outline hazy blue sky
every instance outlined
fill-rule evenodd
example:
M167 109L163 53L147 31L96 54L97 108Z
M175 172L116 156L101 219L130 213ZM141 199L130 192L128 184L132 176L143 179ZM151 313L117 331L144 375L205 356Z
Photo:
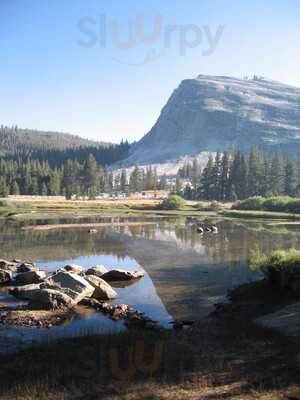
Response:
M38 0L0 0L0 33L1 67L0 82L1 91L0 106L0 124L48 130L64 131L99 140L118 141L122 138L139 139L150 129L156 120L162 107L181 80L195 77L199 74L226 75L239 77L256 74L300 86L300 0L201 0ZM129 35L129 21L132 21L131 28L133 39L127 48L120 48L117 38L124 42ZM139 31L151 34L157 25L157 35L146 42ZM144 16L145 30L136 20L137 15Z

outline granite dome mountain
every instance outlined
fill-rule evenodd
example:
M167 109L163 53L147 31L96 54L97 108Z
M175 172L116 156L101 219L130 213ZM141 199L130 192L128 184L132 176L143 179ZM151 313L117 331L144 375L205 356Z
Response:
M288 154L298 154L300 149L300 88L293 87L282 83L261 78L247 79L238 79L229 77L200 75L195 79L184 80L174 92L162 110L158 120L152 128L136 145L132 146L130 155L122 164L127 166L136 163L144 165L149 164L162 163L189 155L194 155L204 152L212 152L235 148L246 150L255 145L260 147L267 151Z

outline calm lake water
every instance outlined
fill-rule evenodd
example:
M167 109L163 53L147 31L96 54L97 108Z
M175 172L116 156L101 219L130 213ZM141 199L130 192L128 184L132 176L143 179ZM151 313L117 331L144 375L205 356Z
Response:
M113 303L126 303L156 320L166 327L170 327L169 323L175 319L197 319L206 317L213 309L214 304L225 300L228 290L238 285L261 278L259 274L250 270L247 261L250 250L257 246L266 253L278 248L300 248L300 225L274 225L270 222L245 222L238 220L216 220L219 234L209 233L200 236L192 227L186 225L184 218L165 219L153 217L142 221L153 221L153 225L145 225L122 227L110 227L100 228L97 234L89 234L86 229L77 228L48 230L44 231L22 230L20 224L8 223L1 225L0 236L1 258L9 259L18 258L32 260L41 268L49 272L70 263L81 265L86 268L103 263L109 270L114 267L132 270L142 270L146 273L144 278L125 287L115 287L119 297ZM113 332L126 329L121 321L116 322L84 306L78 308L77 316L67 324L49 329L0 327L0 339L12 338L20 343L39 338L81 335L96 332ZM13 307L16 303L15 299L7 294L7 290L3 289L0 293L0 303L10 302ZM100 221L94 218L92 222L103 222L103 217ZM70 220L52 222L70 223ZM50 221L38 221L44 223Z

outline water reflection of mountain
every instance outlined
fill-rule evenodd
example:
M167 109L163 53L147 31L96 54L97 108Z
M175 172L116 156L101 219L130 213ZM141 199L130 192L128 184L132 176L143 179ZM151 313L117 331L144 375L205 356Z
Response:
M201 236L193 229L182 226L162 225L159 229L145 230L140 235L120 234L113 232L112 237L121 241L127 249L128 253L137 260L140 265L146 269L154 283L158 293L170 314L177 318L193 318L205 315L212 310L213 304L223 299L229 289L240 284L255 279L259 279L260 275L250 270L247 261L250 250L257 245L264 251L268 252L276 248L294 247L299 249L300 245L299 237L292 235L274 235L265 229L255 230L255 224L250 223L245 226L228 221L219 222L220 234L208 234Z
M133 258L148 272L154 284L158 294L170 314L177 318L194 318L204 315L212 309L212 304L220 300L226 293L228 289L258 277L249 270L247 260L250 249L257 245L263 250L268 252L275 248L286 248L291 247L300 248L300 236L296 234L294 228L289 234L289 228L285 227L285 234L272 233L269 229L265 229L264 224L232 222L227 220L219 221L219 233L200 235L193 229L175 221L158 221L156 225L135 226L115 228L104 228L94 235L89 235L86 229L78 229L39 231L24 231L15 225L2 225L0 237L1 254L0 258L22 258L34 260L42 260L46 262L73 259L78 257L94 255L114 255L120 260L124 260L126 256Z

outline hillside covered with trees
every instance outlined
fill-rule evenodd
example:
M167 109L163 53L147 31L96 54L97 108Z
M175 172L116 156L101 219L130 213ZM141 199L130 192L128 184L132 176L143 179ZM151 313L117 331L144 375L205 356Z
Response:
M128 142L122 142L119 144L113 144L109 143L92 141L78 136L56 132L48 132L26 129L20 129L17 127L8 127L0 126L0 157L9 160L20 161L37 160L41 162L46 161L53 167L59 167L68 159L84 162L87 158L89 154L93 154L98 163L102 165L109 165L122 159L128 156L129 146Z

